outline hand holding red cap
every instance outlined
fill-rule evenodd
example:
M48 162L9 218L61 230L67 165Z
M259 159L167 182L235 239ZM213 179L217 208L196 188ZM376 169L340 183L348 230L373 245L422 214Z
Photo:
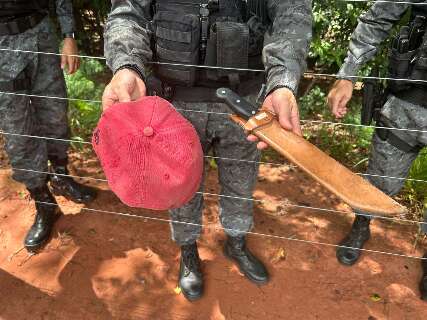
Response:
M193 198L198 189L202 179L203 165L203 151L196 130L182 115L177 112L169 102L159 97L144 97L138 101L115 104L104 112L93 135L92 142L95 151L101 163L111 189L124 203L130 206L158 210L163 210L181 207Z

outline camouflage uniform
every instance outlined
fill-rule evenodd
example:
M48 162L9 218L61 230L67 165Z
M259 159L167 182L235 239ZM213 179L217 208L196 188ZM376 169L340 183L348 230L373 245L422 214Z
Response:
M31 135L65 139L69 139L69 131L67 119L67 104L65 100L50 99L4 94L0 93L0 128L6 132L23 135ZM30 84L27 89L16 92L22 94L55 96L65 98L66 90L63 72L60 67L60 56L7 51L1 51L0 58L0 82L10 82L16 79L29 78ZM63 159L67 157L68 142L30 138L18 136L6 135L6 149L13 167L46 172L48 159L52 157ZM58 52L59 42L51 25L48 16L35 27L21 34L6 36L0 36L0 48L16 49L25 51ZM71 33L75 30L72 12L72 4L70 0L56 0L56 10L61 27L62 33ZM13 176L16 180L25 184L27 188L32 189L43 186L46 182L46 174L15 170Z
M220 220L227 233L232 236L237 236L250 230L253 223L253 201L247 200L240 200L232 197L251 198L258 172L258 163L260 154L255 145L247 141L243 131L238 125L229 120L226 115L219 115L214 113L231 113L227 106L221 103L189 103L176 101L173 105L179 109L194 110L213 113L204 113L179 111L195 126L206 155L212 148L214 157L240 159L245 161L238 161L219 159L215 160L218 166L219 180L221 188L220 193L228 197L219 197L220 209ZM171 211L171 219L176 221L202 224L203 195L198 193L188 204L179 209ZM180 223L176 223L172 225L172 238L181 245L193 242L199 237L201 226L188 225ZM203 193L203 184L199 191Z
M229 197L220 197L220 219L228 234L232 236L242 235L251 229L253 221L253 201L233 198L238 197L251 198L257 175L259 154L254 144L247 142L243 131L224 115L185 111L183 110L196 110L205 112L230 113L228 107L221 103L197 103L181 101L173 101L175 106L193 124L199 135L206 155L212 149L215 156L223 158L238 158L246 161L217 160L222 194ZM272 23L265 37L263 60L267 74L267 91L271 92L274 88L287 87L296 93L299 80L305 68L305 60L311 35L311 1L305 0L267 0L267 9ZM105 39L105 53L108 65L114 72L126 65L136 66L141 74L145 76L145 64L152 59L149 31L146 27L151 19L151 0L112 0L112 11L106 24ZM203 195L198 194L187 205L179 209L171 211L171 220L196 224L202 224ZM181 245L194 243L200 233L200 226L172 223L172 237Z
M389 35L394 25L398 23L411 6L410 4L375 3L360 19L358 26L352 36L347 57L339 72L339 77L344 79L350 76L355 76L361 66L375 56L380 45ZM404 179L383 178L384 176L402 178L406 178L412 163L418 155L419 151L406 152L399 149L384 140L376 133L373 138L372 145L372 151L367 172L370 176L366 176L369 181L388 195L394 195L398 193L404 184ZM389 95L387 100L381 111L381 122L390 127L415 129L420 130L427 130L427 108L400 99L393 95ZM410 146L424 147L427 143L427 133L423 132L402 131L394 130L395 135ZM412 1L416 3L424 3L427 1Z

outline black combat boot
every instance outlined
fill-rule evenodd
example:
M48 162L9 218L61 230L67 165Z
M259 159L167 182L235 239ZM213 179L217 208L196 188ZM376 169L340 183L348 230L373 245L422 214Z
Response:
M338 261L343 264L349 266L353 265L358 259L360 255L360 250L357 249L362 248L364 244L370 237L370 218L361 215L357 215L355 219L350 232L339 245L352 248L338 247L336 254Z
M63 196L69 200L78 203L89 203L95 198L96 194L93 189L78 183L71 178L72 177L65 176L69 174L67 167L67 160L51 160L51 170L54 174L50 176L50 182L52 190L54 194L59 196Z
M202 296L203 292L203 278L201 268L201 264L196 243L193 244L181 246L181 255L179 277L179 286L183 294L189 301L193 301L198 299Z
M420 287L421 297L423 300L427 301L427 260L422 260L423 276L420 283ZM424 255L424 258L427 259L427 251Z
M31 196L35 201L36 209L37 210L34 223L27 234L24 243L26 249L31 252L34 252L41 248L45 242L49 239L55 222L60 215L62 214L57 204L47 185L34 189L29 189Z
M225 256L229 258L235 262L239 268L240 272L241 272L251 281L257 284L264 284L268 282L269 278L268 272L262 262L253 255L246 246L245 236L233 237L229 236L225 244L224 248L224 252Z

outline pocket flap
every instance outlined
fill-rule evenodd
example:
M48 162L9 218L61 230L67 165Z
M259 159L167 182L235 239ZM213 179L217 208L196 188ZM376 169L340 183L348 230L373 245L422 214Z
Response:
M179 42L184 43L191 43L191 39L192 33L187 31L182 31L174 30L157 26L156 31L156 36L163 39L171 41Z
M162 59L172 61L178 61L186 63L193 63L193 59L192 59L194 54L192 52L182 51L175 51L166 49L158 45L157 44L156 49L157 55Z

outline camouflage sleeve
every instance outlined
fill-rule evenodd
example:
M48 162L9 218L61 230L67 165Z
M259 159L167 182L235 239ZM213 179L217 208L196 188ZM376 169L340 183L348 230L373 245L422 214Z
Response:
M56 11L62 34L75 32L75 24L73 15L73 11L72 0L56 0L55 5Z
M104 50L108 65L113 72L126 65L131 65L138 70L141 75L145 75L145 62L152 60L152 53L150 45L150 37L148 28L148 24L151 20L151 0L112 0L112 9L107 21L104 34L104 42L105 40Z
M403 16L410 6L410 4L404 3L398 3L392 4L388 2L379 2L372 5L368 11L359 18L359 22L351 37L347 56L338 74L338 77L355 81L357 78L353 78L364 64L375 56L381 43L389 36L393 27Z
M268 11L272 24L266 34L263 53L263 60L267 75L267 92L269 93L279 87L286 87L296 93L300 79L306 67L306 59L312 35L312 0L268 0Z

